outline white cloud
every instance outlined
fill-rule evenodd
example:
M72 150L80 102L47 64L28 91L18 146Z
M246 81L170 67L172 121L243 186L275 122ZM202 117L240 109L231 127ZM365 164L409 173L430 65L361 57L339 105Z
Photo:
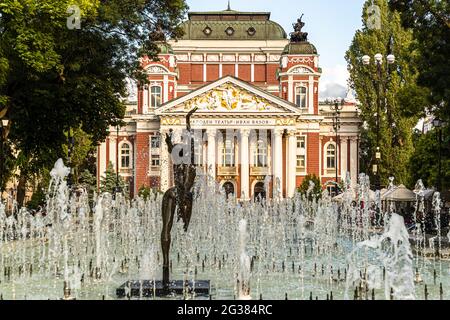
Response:
M338 64L332 67L324 67L322 76L320 81L319 90L320 99L323 100L327 98L335 98L339 97L343 98L346 96L347 86L347 82L349 77L349 73L346 66Z

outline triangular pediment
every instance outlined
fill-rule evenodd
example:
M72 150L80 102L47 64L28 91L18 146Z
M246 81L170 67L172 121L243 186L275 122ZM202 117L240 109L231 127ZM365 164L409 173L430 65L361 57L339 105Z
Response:
M202 87L182 97L173 100L163 105L155 111L157 115L178 114L184 114L196 107L198 108L197 114L262 114L285 115L301 115L301 110L293 104L271 94L242 80L228 76Z

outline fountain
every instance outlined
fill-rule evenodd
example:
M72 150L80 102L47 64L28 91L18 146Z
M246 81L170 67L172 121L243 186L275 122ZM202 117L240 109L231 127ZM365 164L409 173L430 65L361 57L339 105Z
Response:
M325 191L320 197L297 194L291 199L266 199L241 203L226 195L208 176L198 175L194 187L195 195L188 232L182 224L173 224L168 268L174 279L182 279L183 285L179 293L186 299L225 299L259 297L279 300L334 299L450 299L450 263L442 258L418 256L409 243L410 238L402 217L392 208L387 208L374 220L372 205L377 200L370 196L368 177L361 175L357 184L347 180L342 203L336 203ZM0 203L0 295L5 299L103 299L177 299L176 295L157 295L164 290L162 281L158 281L158 272L163 264L163 256L158 248L161 242L163 195L156 194L145 200L138 197L130 201L119 195L115 199L107 192L94 197L94 208L90 204L86 193L70 193L65 180L69 171L59 160L52 173L46 209L35 214L24 209L7 212L4 205ZM433 203L437 221L446 213L437 194ZM204 292L189 289L201 283L200 279L209 279ZM439 250L439 241L433 241ZM420 246L431 244L421 241ZM418 197L418 209L422 200Z

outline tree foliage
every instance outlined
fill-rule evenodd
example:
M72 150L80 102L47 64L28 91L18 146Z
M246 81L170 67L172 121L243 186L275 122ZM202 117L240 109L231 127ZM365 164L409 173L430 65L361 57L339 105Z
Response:
M101 192L107 192L113 194L115 189L117 185L117 175L112 162L111 161L108 165L104 175L101 179L101 181L100 188ZM119 174L118 186L123 189L121 190L126 194L128 194L128 185L120 175Z
M427 89L422 92L422 98L425 102L419 103L407 96L403 97L410 102L410 109L423 115L430 115L439 118L444 121L442 149L441 148L443 166L441 179L444 188L450 188L449 178L450 174L450 68L449 62L450 50L450 2L435 0L389 0L390 6L400 14L402 25L412 30L415 41L411 43L410 50L417 52L412 62L416 65L419 73L417 80L417 84ZM416 150L411 160L410 168L413 181L421 177L430 187L436 184L438 172L437 168L438 158L438 141L435 130L424 135L418 135L416 141ZM419 96L413 92L409 91L411 97Z
M298 192L305 196L309 195L309 199L316 198L320 198L322 193L322 185L320 180L316 175L312 174L313 175L307 175L298 189ZM310 191L311 182L314 183L314 188Z
M21 181L26 181L26 177L38 171L43 167L51 167L58 158L63 158L65 153L64 146L67 142L67 132L73 128L79 128L89 135L94 145L106 138L109 126L117 124L124 115L125 109L121 97L126 95L126 78L131 77L145 82L139 59L144 55L155 58L158 52L157 41L163 41L168 37L177 38L182 32L179 25L187 8L184 0L111 0L107 1L91 0L2 0L0 4L0 116L10 119L9 142L16 151L15 164L20 170L22 177ZM67 11L70 5L77 5L81 10L81 29L68 29L68 17L73 14Z
M419 73L418 80L418 84L429 89L430 93L427 97L429 104L418 106L427 109L439 117L450 122L450 65L448 61L450 53L450 2L437 0L389 0L390 4L392 8L399 12L403 26L412 30L415 40L410 49L420 52L414 56Z
M412 132L419 119L417 112L410 112L410 102L408 96L413 92L421 91L416 87L417 70L412 61L417 52L411 51L410 46L412 42L412 32L402 27L399 14L389 9L387 0L366 1L363 10L363 28L357 31L350 47L346 54L346 59L349 65L351 85L355 90L361 103L361 115L364 122L364 128L362 132L362 171L373 176L372 166L376 161L375 156L377 145L377 88L381 83L381 90L380 101L381 105L380 120L380 146L382 155L380 173L382 184L387 185L389 176L395 176L398 183L405 183L408 179L408 163L414 148L412 140ZM371 28L368 24L368 8L372 3L380 7L381 28ZM384 57L381 82L377 75L377 67L373 56L380 52ZM396 63L390 67L386 62L386 56L392 53L396 56ZM371 56L371 64L367 66L363 65L361 58L365 55ZM415 100L420 99L414 94Z
M414 140L415 150L410 162L409 167L411 174L411 178L410 185L414 185L417 180L421 179L427 187L437 186L438 177L439 178L444 189L450 189L450 131L448 127L443 129L442 136L443 140L441 144L441 161L442 165L440 177L438 168L439 162L439 138L437 129L424 134L416 132Z

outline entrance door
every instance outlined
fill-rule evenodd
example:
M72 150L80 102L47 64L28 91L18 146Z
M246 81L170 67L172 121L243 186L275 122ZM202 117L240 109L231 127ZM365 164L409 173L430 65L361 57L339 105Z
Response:
M225 192L228 199L229 196L233 196L235 193L235 191L234 184L230 182L226 182L226 184L225 182L222 188L226 191Z
M255 201L261 201L266 199L266 193L265 186L263 182L259 182L255 185L254 190L254 197Z

